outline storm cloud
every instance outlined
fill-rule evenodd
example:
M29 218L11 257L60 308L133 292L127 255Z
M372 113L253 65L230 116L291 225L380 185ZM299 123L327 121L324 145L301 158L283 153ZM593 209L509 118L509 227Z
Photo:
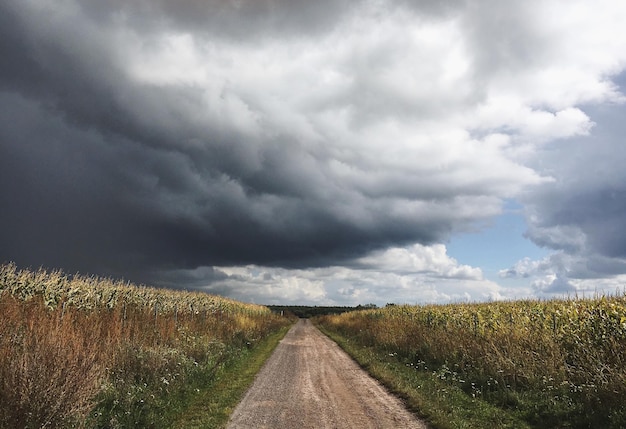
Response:
M244 1L66 1L50 4L25 0L6 0L0 6L0 198L0 261L116 276L160 285L201 288L211 284L234 297L256 284L250 272L265 271L264 286L275 273L285 278L310 279L308 285L293 285L294 299L321 279L346 268L351 279L337 288L346 291L369 275L369 290L376 275L417 273L392 264L387 258L436 252L450 274L442 277L440 264L429 258L418 275L478 282L497 295L497 287L485 283L480 270L449 259L441 243L500 213L507 198L527 202L530 238L540 245L566 251L620 258L626 256L624 245L612 232L622 226L624 188L601 180L596 188L567 183L579 166L574 160L567 171L555 171L561 161L545 154L569 139L577 139L584 155L596 120L591 107L623 100L615 80L626 64L625 36L618 29L624 13L607 2L594 6L593 14L586 13L589 3L577 2L564 14L559 2L532 2L506 7L498 2ZM600 137L609 157L617 142ZM559 200L562 212L549 202Z
M557 286L569 280L567 292L582 290L611 293L622 287L626 278L626 240L623 232L626 228L626 173L623 167L626 163L626 150L623 137L626 130L622 118L626 111L622 105L588 109L597 119L596 131L592 137L583 139L578 138L570 139L565 150L555 150L554 146L547 146L541 153L541 162L536 169L545 169L548 165L555 180L536 189L525 198L529 229L525 235L539 245L555 252L541 261L521 261L508 272L502 271L503 276L522 276L536 279L534 283L536 290L545 291L555 281Z

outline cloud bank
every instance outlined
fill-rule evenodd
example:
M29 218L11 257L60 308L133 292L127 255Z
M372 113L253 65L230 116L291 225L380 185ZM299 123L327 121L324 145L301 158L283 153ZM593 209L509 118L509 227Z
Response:
M379 302L388 296L410 301L497 297L506 291L482 277L479 267L467 267L449 257L441 243L500 213L505 199L518 199L527 207L530 240L586 261L601 256L608 263L595 274L598 279L619 268L626 248L615 233L623 224L622 149L612 132L597 131L600 118L610 126L618 120L600 106L619 106L624 100L617 81L626 61L626 33L622 30L626 9L612 2L526 2L517 6L490 1L407 2L403 1L315 2L251 1L107 2L64 0L53 5L29 0L5 0L0 7L0 151L0 195L5 203L0 214L0 260L115 276L156 284L206 288L243 299L284 296L293 301L356 303L363 299ZM580 167L611 160L603 180Z

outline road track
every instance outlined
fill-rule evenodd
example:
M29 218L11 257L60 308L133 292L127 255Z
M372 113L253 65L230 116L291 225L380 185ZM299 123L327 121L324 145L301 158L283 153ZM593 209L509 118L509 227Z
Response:
M227 429L269 428L274 429L308 429L335 428L339 429L390 428L405 428L426 429L426 425L406 410L401 401L389 393L363 370L338 346L325 336L306 319L302 319L295 324L277 347L232 415Z

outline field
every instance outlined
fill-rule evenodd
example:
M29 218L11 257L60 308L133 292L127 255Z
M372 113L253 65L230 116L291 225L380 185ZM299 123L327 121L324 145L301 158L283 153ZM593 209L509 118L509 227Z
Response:
M317 319L317 323L327 332L336 335L355 350L374 350L383 366L399 364L413 373L413 378L434 379L437 384L436 395L450 397L452 392L459 392L471 400L459 399L466 404L447 404L448 408L478 407L481 402L493 405L532 427L549 428L572 427L626 427L626 295L593 299L577 299L546 301L527 301L421 306L389 306L379 309L324 316ZM414 395L419 398L428 389L418 382L408 396ZM469 427L446 423L443 417L438 427Z
M19 270L12 263L0 266L0 427L21 428L45 428L87 427L91 428L170 427L197 395L202 395L205 388L218 380L225 367L243 356L258 343L292 323L289 319L278 316L265 307L246 304L206 294L163 290L86 276L67 276L61 272Z
M201 293L162 290L87 276L68 276L59 271L28 271L9 264L0 266L0 427L21 428L70 428L183 427L181 416L197 421L209 421L202 415L208 407L224 421L229 405L217 405L216 391L224 392L235 383L233 374L251 367L249 355L260 347L271 353L271 346L255 347L293 323L262 306L251 305ZM390 306L316 317L316 323L373 372L377 372L436 428L459 427L494 427L577 428L626 428L626 295L589 299L416 306ZM246 382L242 382L227 400L236 402Z

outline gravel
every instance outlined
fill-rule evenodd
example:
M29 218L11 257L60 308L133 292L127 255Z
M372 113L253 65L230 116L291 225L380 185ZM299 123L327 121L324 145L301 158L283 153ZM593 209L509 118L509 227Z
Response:
M253 385L233 412L227 429L270 428L274 429L339 428L418 428L423 429L428 427L407 411L400 400L389 393L363 370L342 350L333 342L325 336L306 319L301 319L286 335L258 375Z

